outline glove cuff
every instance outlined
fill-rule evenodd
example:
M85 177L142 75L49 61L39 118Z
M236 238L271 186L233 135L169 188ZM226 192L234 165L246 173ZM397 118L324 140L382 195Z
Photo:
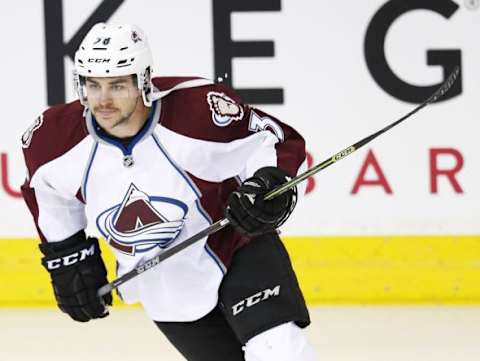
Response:
M84 230L81 230L76 233L62 241L56 242L44 242L38 245L41 252L46 256L69 250L81 243L86 242L87 238Z

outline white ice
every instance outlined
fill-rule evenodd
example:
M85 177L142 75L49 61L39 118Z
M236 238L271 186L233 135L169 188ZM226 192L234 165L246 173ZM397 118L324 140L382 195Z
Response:
M320 360L331 361L480 361L480 307L342 307L330 307L316 307L311 309L313 324L308 329L308 336L319 352ZM74 322L56 309L0 309L0 360L25 361L88 361L121 361L146 359L166 361L178 361L183 360L139 309L121 309L114 308L108 318L84 324Z

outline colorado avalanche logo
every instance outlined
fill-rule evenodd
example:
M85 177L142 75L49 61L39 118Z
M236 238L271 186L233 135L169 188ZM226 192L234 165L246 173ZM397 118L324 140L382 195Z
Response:
M209 105L212 115L212 119L215 125L222 127L228 126L231 122L239 120L243 118L244 112L243 108L232 99L223 93L213 92L209 92L207 95L207 101Z
M162 197L150 197L145 193L141 191L132 183L129 188L121 204L119 204L104 211L97 219L97 227L112 247L121 252L132 256L138 253L146 252L155 248L155 247L166 248L174 241L183 228L185 216L188 210L187 205L180 201L175 199ZM154 204L158 204L164 211L178 220L171 221L163 214L158 211Z

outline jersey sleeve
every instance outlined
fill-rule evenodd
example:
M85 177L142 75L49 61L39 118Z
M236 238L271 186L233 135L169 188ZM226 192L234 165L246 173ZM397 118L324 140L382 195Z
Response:
M170 145L169 149L182 149L176 153L176 157L182 167L201 179L218 182L233 177L238 177L242 180L252 175L258 169L265 166L277 166L284 169L292 178L305 168L306 151L304 138L291 126L257 108L244 104L235 92L222 84L216 84L211 86L185 90L168 100L165 105L167 110L160 124L166 129L164 139Z
M83 202L74 194L59 188L51 171L55 165L55 159L59 157L81 138L73 139L69 136L65 136L65 132L73 121L70 116L60 109L49 109L38 118L30 128L22 135L22 146L27 172L26 180L21 187L21 191L26 204L32 215L39 235L43 242L54 242L63 240L85 228L87 224L84 206ZM58 121L58 117L66 118Z
M81 230L86 228L87 222L83 203L76 198L70 197L65 197L61 195L53 189L49 189L45 184L37 184L32 188L27 179L21 188L23 197L33 217L37 230L42 242L54 242L61 241L67 238Z

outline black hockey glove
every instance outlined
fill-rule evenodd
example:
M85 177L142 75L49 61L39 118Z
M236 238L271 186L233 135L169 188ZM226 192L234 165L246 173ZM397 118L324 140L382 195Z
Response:
M73 319L80 322L86 322L91 319L107 317L108 313L106 305L112 305L112 297L110 293L101 299L97 295L97 290L107 282L107 272L101 256L98 239L89 237L87 239L83 230L63 241L52 243L43 243L39 245L41 252L46 256L42 258L42 265L50 272L52 284L56 300L59 308Z
M278 167L265 167L256 171L252 177L245 180L238 189L229 196L228 203L225 212L225 216L229 219L230 223L243 233L254 235L260 234L272 231L284 223L292 212L295 206L297 197L297 192L295 187L276 197L268 201L264 200L263 197L267 192L284 183L289 179L286 173Z

